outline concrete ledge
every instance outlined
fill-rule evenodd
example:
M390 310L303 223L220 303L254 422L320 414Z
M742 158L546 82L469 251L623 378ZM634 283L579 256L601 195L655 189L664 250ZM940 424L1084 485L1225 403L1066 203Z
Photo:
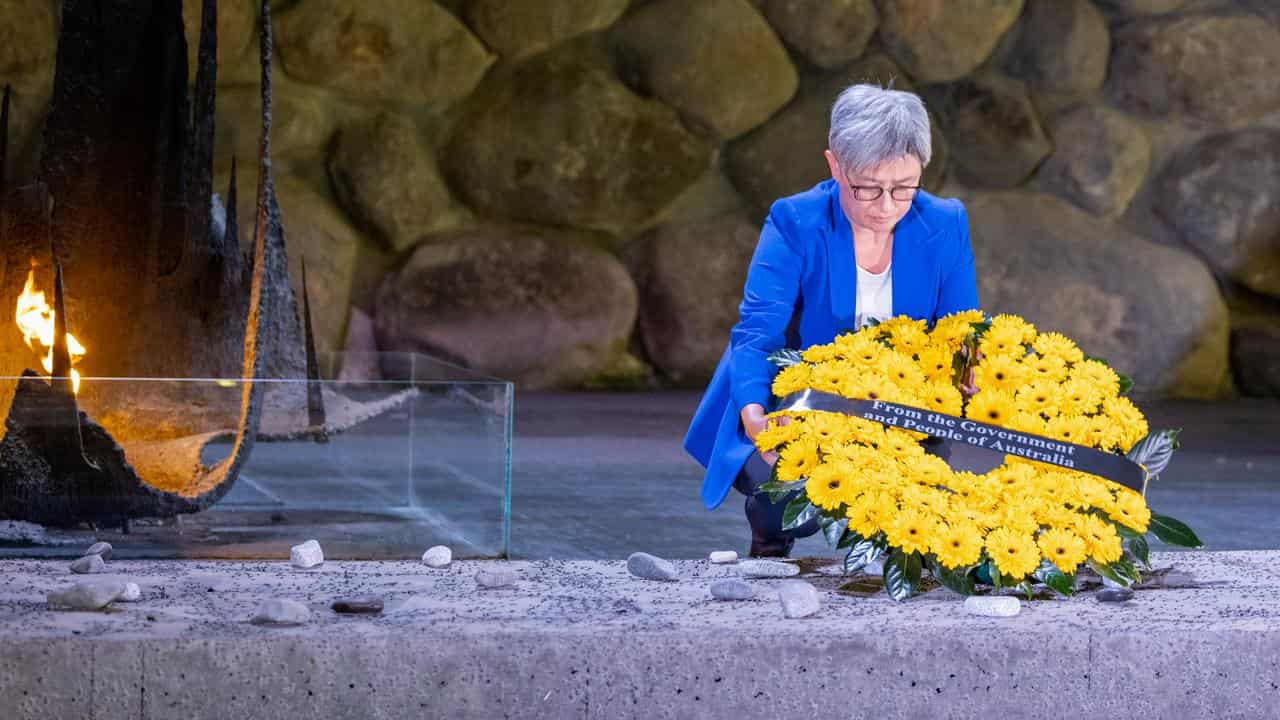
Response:
M486 562L458 562L444 571L409 562L329 563L313 571L295 571L285 563L111 561L109 576L72 576L64 562L0 560L0 707L5 718L472 718L521 717L586 718L850 717L919 718L1106 716L1273 718L1280 703L1280 552L1156 554L1155 563L1192 573L1199 588L1142 591L1127 605L1101 604L1090 596L1029 603L1017 618L998 620L965 615L959 597L940 589L905 603L835 594L839 578L821 575L808 578L823 592L822 612L804 620L786 620L772 591L777 581L754 580L762 599L738 603L714 602L707 591L710 580L737 574L732 567L682 560L680 582L660 583L631 578L621 562L511 562L519 581L511 588L479 591L473 577ZM113 577L139 582L144 600L102 612L47 611L45 593L86 577ZM305 601L314 611L312 623L300 628L264 628L247 623L262 599L275 596ZM384 596L387 612L375 618L337 616L327 609L333 598L362 592Z

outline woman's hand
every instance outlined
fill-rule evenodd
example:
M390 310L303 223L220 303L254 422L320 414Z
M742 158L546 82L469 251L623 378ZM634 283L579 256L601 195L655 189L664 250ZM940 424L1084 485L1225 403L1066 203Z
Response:
M768 428L771 422L781 426L789 423L791 418L784 416L776 417L771 419L767 418L763 406L757 403L752 403L743 407L740 416L745 433L753 442L758 434ZM778 458L777 451L769 451L761 454L761 459L771 466L775 464Z

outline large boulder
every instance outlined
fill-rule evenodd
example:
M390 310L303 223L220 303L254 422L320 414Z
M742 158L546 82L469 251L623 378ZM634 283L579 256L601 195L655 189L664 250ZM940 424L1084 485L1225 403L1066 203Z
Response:
M413 351L447 359L486 374L512 380L529 389L580 386L613 367L625 347L637 314L636 288L619 260L573 234L532 227L492 226L453 231L432 236L414 250L402 267L388 275L378 293L375 318L378 346L382 351Z
M1175 154L1153 181L1153 204L1156 215L1185 243L1196 250L1215 270L1260 293L1280 298L1280 130L1257 128L1209 136Z
M805 190L831 176L822 152L827 148L832 104L841 91L853 83L868 82L903 90L913 90L910 80L886 55L875 53L840 71L805 79L796 98L766 124L729 144L724 155L724 164L736 187L758 209L765 210L778 198ZM948 146L937 122L931 122L933 158L925 171L924 186L932 190L940 186L947 168Z
M335 112L324 93L288 81L273 84L271 138L272 159L284 161L307 155L321 155L334 130ZM238 85L218 88L215 100L215 148L214 165L217 172L228 171L233 155L240 165L253 165L258 153L261 133L261 91L257 85Z
M1088 211L1102 216L1115 216L1123 213L1146 178L1151 163L1151 142L1141 127L1126 115L1102 105L1082 103L1050 119L1048 130L1054 142L1054 151L1037 171L1037 180L1042 187Z
M880 19L880 37L890 54L920 83L936 83L956 80L976 70L992 53L1003 36L1014 24L1022 10L1024 0L878 0Z
M817 4L806 0L762 0L761 11L785 42L811 63L823 69L836 69L862 56L878 25L878 14L873 0L826 0Z
M329 177L336 195L351 215L382 238L389 249L398 252L411 247L421 235L455 225L462 215L438 171L434 151L423 143L418 128L410 118L391 113L381 113L373 118L342 128L335 137L328 160Z
M358 98L418 103L445 106L469 94L477 85L495 59L458 19L430 0L309 0L292 5L278 16L275 40L284 70L290 77L304 82L322 85Z
M443 155L442 164L451 185L468 205L485 215L548 225L590 228L618 232L642 224L703 174L710 162L712 148L689 133L672 110L658 102L637 96L618 81L595 53L572 43L567 47L545 53L490 77L469 102Z
M517 60L553 47L566 40L585 33L601 30L613 24L627 8L628 0L575 0L571 4L560 0L471 0L465 6L465 16L471 27L487 45L505 60Z
M1058 331L1077 340L1086 352L1108 359L1116 368L1133 376L1140 392L1192 397L1217 397L1230 387L1228 364L1228 320L1226 306L1211 273L1196 258L1181 250L1153 243L1092 216L1050 195L1026 192L978 193L967 200L982 308L989 312L1022 314L1042 330Z
M991 72L983 72L956 82L930 88L927 93L931 107L938 113L945 135L958 140L951 149L951 159L957 175L962 182L974 187L1013 188L1027 179L1053 148L1042 127L1035 109L1022 82Z
M1280 327L1248 327L1235 329L1232 334L1231 348L1232 364L1236 385L1242 394L1250 396L1280 398Z
M721 139L732 139L761 124L791 99L797 89L798 75L777 35L748 0L653 0L622 20L612 34L625 67L640 89L676 108L688 124L705 134Z
M1115 33L1108 85L1109 96L1123 109L1150 116L1184 118L1205 124L1239 126L1246 125L1269 112L1280 109L1280 75L1275 69L1280 66L1280 29L1260 17L1241 15L1212 16L1194 15L1136 21L1122 27Z
M1005 71L1010 75L1024 81L1031 93L1079 96L1093 93L1101 88L1106 77L1110 46L1110 39L1105 17L1089 0L1027 0L1026 9L1015 31L1016 38L1004 64Z
M640 292L639 330L649 360L677 384L695 384L709 379L724 350L730 330L737 321L747 269L759 236L759 228L736 216L723 216L702 221L662 225L636 240L627 248L628 264Z

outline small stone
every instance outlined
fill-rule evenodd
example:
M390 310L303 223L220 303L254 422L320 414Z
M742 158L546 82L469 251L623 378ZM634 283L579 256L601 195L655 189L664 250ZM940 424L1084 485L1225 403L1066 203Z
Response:
M383 611L384 605L382 598L372 596L356 596L358 597L339 598L334 601L331 607L336 612L342 614L378 614Z
M817 613L820 609L821 604L817 589L810 583L800 580L789 580L781 584L779 591L779 599L781 603L784 615L789 618L803 618Z
M444 568L450 566L452 559L452 553L450 548L442 545L438 545L430 548L422 555L422 562L432 568Z
M677 579L677 575L674 565L670 562L647 553L637 552L629 556L627 562L627 568L631 575L644 579L664 581L673 581Z
M141 600L141 592L140 587L137 583L127 582L125 585L125 591L116 599L121 602L137 602Z
M99 573L105 571L106 565L102 557L96 554L84 556L73 562L70 566L71 571L75 573L82 574Z
M98 610L107 606L126 592L126 583L114 580L92 580L77 583L68 589L48 593L47 600L50 609L88 610Z
M765 560L747 560L739 563L739 570L742 576L750 578L782 578L793 577L799 574L800 570L797 565L775 561Z
M1108 587L1101 590L1096 593L1096 599L1101 602L1124 602L1130 600L1134 597L1134 592L1128 588L1120 588Z
M250 622L256 625L269 625L288 626L303 625L310 621L311 611L305 604L289 599L274 598L264 601L260 606L257 613Z
M512 570L504 568L488 568L479 570L474 577L476 582L480 587L491 589L511 586L515 584L516 578L515 574Z
M717 564L728 564L737 562L738 558L737 552L733 551L714 551L709 555L710 562Z
M713 582L710 587L710 592L713 597L718 600L734 601L751 600L755 598L755 590L752 585L741 579L726 579Z
M104 560L110 560L113 552L113 546L107 542L97 542L89 547L85 554L86 556L93 555L99 555Z
M322 564L324 560L322 548L317 541L313 539L291 548L290 561L295 568L304 569L312 568Z
M964 605L965 611L969 614L988 617L1012 617L1018 615L1021 610L1021 602L1018 598L1009 596L971 596L966 598Z

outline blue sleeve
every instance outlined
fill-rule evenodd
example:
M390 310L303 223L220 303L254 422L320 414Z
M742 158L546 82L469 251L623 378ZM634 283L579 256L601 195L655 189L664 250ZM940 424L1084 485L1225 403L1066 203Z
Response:
M788 232L790 224L781 221L786 209L775 204L764 224L759 241L748 270L738 322L731 331L730 375L733 401L738 412L747 404L758 403L767 408L771 397L771 385L776 369L767 359L769 354L784 347L787 328L791 320L799 293L804 257L794 232Z
M962 311L979 308L974 259L970 238L968 217L963 205L959 205L957 221L958 225L954 250L949 261L945 261L942 271L936 316L940 317Z

